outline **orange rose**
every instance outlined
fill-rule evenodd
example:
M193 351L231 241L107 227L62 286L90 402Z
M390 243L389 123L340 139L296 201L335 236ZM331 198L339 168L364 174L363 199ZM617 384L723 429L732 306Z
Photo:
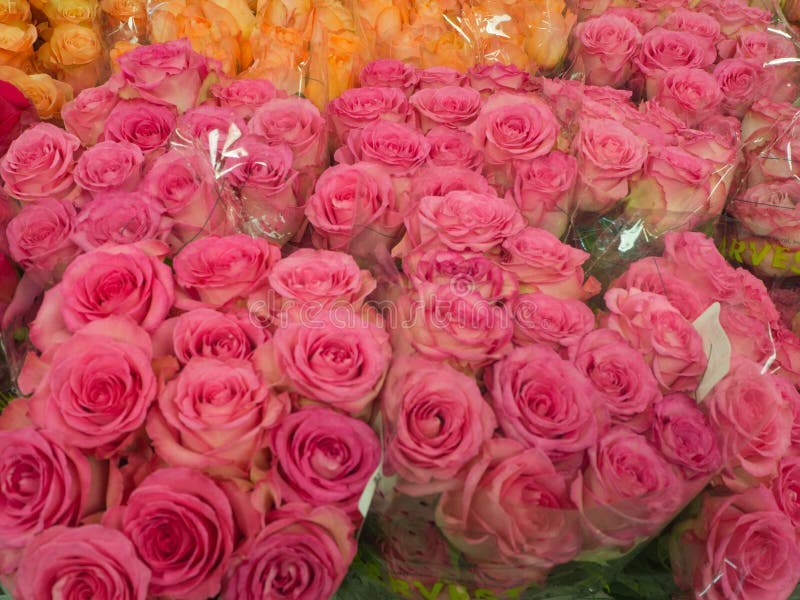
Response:
M463 72L475 64L474 52L469 39L465 38L463 30L459 31L448 25L434 25L423 22L419 22L405 29L392 40L389 56L396 59L412 63L422 68L427 68L435 66L446 66Z
M320 0L315 4L314 21L314 30L323 29L328 32L333 33L339 33L344 31L351 32L355 32L355 21L352 12L339 0Z
M98 34L94 29L80 25L68 24L63 24L55 27L49 42L52 59L60 66L66 67L89 64L97 60L102 51L102 43Z
M373 57L385 57L391 42L409 23L409 7L406 3L401 1L395 3L390 0L355 0L353 11L357 28Z
M310 23L313 8L311 0L259 0L257 8L258 18L271 25L299 30L304 30Z
M0 4L0 23L10 24L16 22L28 23L31 19L31 12L29 3L25 0L3 0Z
M531 32L526 41L525 49L530 60L546 70L555 68L562 60L567 50L567 43L571 32L577 21L576 15L567 10L562 0L539 0L535 6L525 12L525 16Z
M327 54L327 99L334 99L347 89L355 86L361 65L362 39L353 32L343 32L339 34L333 34L328 37ZM324 61L324 57L319 60Z
M0 80L6 80L16 87L27 97L31 100L41 119L53 119L59 117L61 108L64 103L72 99L73 95L72 89L68 84L54 79L46 74L37 74L29 75L22 71L11 67L0 67Z
M100 6L106 16L107 26L112 41L116 41L137 39L145 35L147 24L147 0L101 0Z
M33 45L36 40L38 35L35 26L30 24L8 25L0 23L0 65L4 65L16 67L24 67L29 61L33 53Z
M122 40L115 43L109 53L111 64L111 68L114 73L119 72L119 67L118 60L120 56L134 49L140 45L136 43Z
M97 15L98 5L95 0L49 0L44 7L44 12L52 27L62 24L77 24L91 25L95 20Z

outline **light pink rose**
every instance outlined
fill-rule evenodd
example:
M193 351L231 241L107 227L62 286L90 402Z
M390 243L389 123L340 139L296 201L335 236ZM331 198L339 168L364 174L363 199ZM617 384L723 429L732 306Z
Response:
M729 213L753 234L778 240L789 240L793 243L800 244L800 183L794 180L787 180L782 182L764 183L749 187L740 198L733 198L729 205Z
M483 106L477 119L466 129L472 135L476 145L484 150L487 164L502 165L510 160L531 159L546 155L554 148L559 131L559 124L550 108L540 99L530 96L521 96L500 92L492 95Z
M690 490L682 485L674 468L644 436L621 427L608 430L588 452L589 465L572 484L571 498L578 507L586 525L602 546L627 545L640 537L653 535L671 519L681 506L701 489Z
M361 70L359 74L359 82L362 87L375 86L395 87L406 91L410 93L416 86L418 79L417 71L414 66L399 60L389 59L381 59L367 63Z
M30 356L20 378L20 385L26 393L33 392L29 407L32 421L68 444L97 453L100 458L108 457L123 447L141 427L157 391L157 383L150 363L152 354L149 335L128 318L111 317L92 322L77 331L60 345L47 351L40 360Z
M444 364L427 361L419 357L408 357L395 360L382 393L381 403L384 429L387 467L402 478L404 491L416 496L456 487L458 483L454 478L459 471L478 455L483 444L490 439L496 426L495 417L490 407L483 399L475 380Z
M772 30L765 31L743 31L738 37L733 57L752 61L759 66L763 66L760 93L757 97L768 98L774 101L782 101L791 102L796 98L798 89L795 66L793 60L797 55L797 51L792 40L786 37L783 32Z
M291 502L304 502L313 506L333 505L358 518L358 503L364 488L378 467L381 457L381 448L379 438L366 423L323 407L306 407L286 417L271 433L269 446L273 454L273 461L268 480L273 485L280 504Z
M765 28L771 22L771 15L769 11L753 6L742 0L702 0L697 7L701 11L710 15L719 21L723 35L733 37L745 30L755 29L757 30Z
M725 303L721 308L719 321L726 334L731 345L732 354L763 364L772 355L774 348L768 323L764 318L763 314L755 313L742 307L735 307Z
M455 128L462 128L473 122L477 117L481 109L481 94L471 87L447 86L445 87L424 89L417 92L410 98L410 103L416 110L420 118L422 131L426 132L439 125Z
M158 410L152 410L147 420L147 432L159 457L172 466L188 467L224 477L246 476L260 449L266 445L266 431L277 424L289 412L288 397L272 392L249 361L231 358L223 359L196 357L191 358L175 379L168 382L158 396Z
M465 85L466 81L466 75L456 70L449 67L439 66L435 66L424 69L417 69L418 83L418 88L421 89L435 88L454 85L461 86Z
M154 240L165 241L169 234L172 226L172 221L164 217L162 207L156 204L151 197L134 192L110 192L97 195L94 200L86 204L78 215L72 239L83 251L88 252L106 244L131 244L146 240Z
M101 142L85 151L76 164L74 172L74 178L77 184L83 189L94 194L114 190L131 191L135 190L141 177L144 160L144 155L139 147L129 142L119 142L107 141Z
M568 361L562 359L555 350L543 345L530 345L517 348L497 362L484 374L492 405L500 427L505 435L520 442L526 447L541 449L555 462L578 467L584 452L596 443L600 429L601 409L599 397L586 377Z
M482 64L471 67L467 74L469 85L482 93L515 92L526 89L530 82L530 75L515 65L497 62L490 64Z
M687 127L686 123L670 110L663 107L656 99L641 102L638 110L623 117L625 125L632 131L647 142L648 146L668 146L676 143L677 133Z
M751 186L776 180L793 179L800 174L800 169L791 157L800 151L800 130L796 125L798 109L790 103L770 101L764 97L754 102L742 122L742 137L745 147L745 156L748 161L747 183Z
M518 345L537 344L549 345L558 350L562 347L569 347L575 345L585 335L594 329L595 317L591 310L582 301L570 298L562 299L539 292L517 295L512 299L509 306L514 322L514 343Z
M733 357L730 370L724 379L716 385L706 400L710 421L713 427L720 432L723 473L723 480L730 489L740 490L760 482L767 482L776 476L779 459L785 455L789 447L792 424L791 410L775 383L773 376L761 373L761 365L748 360Z
M238 139L239 135L246 131L245 121L232 108L210 105L205 105L188 110L178 117L174 134L174 143L198 148L205 152L211 152L214 160L218 160L223 149L227 145L228 139L232 142Z
M712 41L707 37L688 31L680 30L674 31L658 27L648 32L643 36L639 56L634 61L651 86L662 72L675 67L702 68L708 67L716 61L717 53Z
M119 98L114 80L100 86L84 89L71 101L66 103L61 110L61 116L67 131L78 137L83 145L88 147L97 143L103 133L106 121L113 108L119 103Z
M408 201L402 206L408 210L400 210L405 214L418 205L421 199L428 196L444 196L453 191L470 191L480 193L494 193L488 181L484 176L472 169L453 165L455 166L430 166L420 169L411 179ZM478 151L476 157L482 162L483 154ZM435 140L431 139L432 151Z
M100 525L87 525L78 528L52 527L38 536L25 548L16 579L15 597L21 600L36 600L53 597L55 593L65 599L88 597L98 600L143 600L147 598L150 579L150 570L138 557L131 542L123 534Z
M329 103L327 110L339 143L346 143L350 130L363 128L368 124L380 119L404 123L408 120L411 114L407 96L402 90L394 87L363 87L348 89Z
M584 73L586 82L593 85L618 87L625 84L630 76L633 66L632 59L637 54L641 40L641 35L636 25L625 17L613 15L602 15L579 24L575 29L575 35L579 43L575 50L576 69Z
M177 597L187 600L205 600L220 592L221 582L233 550L235 529L231 506L224 492L207 476L184 468L158 469L142 481L122 506L113 508L104 515L103 524L119 530L133 543L138 556L152 572L149 591L152 595ZM192 552L180 552L185 547L190 547Z
M337 162L351 164L360 161L378 164L387 175L406 176L413 174L426 160L430 151L430 145L422 133L409 125L379 119L368 124L361 129L352 130L347 138L347 146L339 149L334 157Z
M0 176L4 183L4 192L24 203L43 198L72 198L77 192L73 176L73 172L75 156L81 146L78 138L49 123L38 123L25 131L11 144L7 152L0 160Z
M325 122L317 108L308 99L292 96L287 98L277 98L266 103L256 111L248 125L251 132L263 136L271 143L285 143L292 149L294 156L293 168L299 171L305 169L323 167L326 159L326 147L327 143Z
M379 393L392 353L388 335L381 325L370 322L349 307L339 307L329 312L313 307L300 321L290 322L276 330L271 340L256 350L253 360L268 381L280 389L287 389L299 398L322 404L356 415L364 412Z
M644 432L650 425L653 413L653 406L661 397L657 381L640 353L632 348L618 333L607 329L600 329L589 333L570 349L570 357L579 371L585 375L600 395L613 423L625 426L639 433Z
M193 51L189 39L180 39L175 41L138 47L120 56L118 62L123 80L143 98L152 102L175 106L182 113L196 104L203 84L211 69L208 60L203 56Z
M25 205L19 213L8 222L5 233L11 257L24 269L41 271L58 275L80 251L71 238L76 226L76 213L73 205L70 201L45 198Z
M5 575L17 568L20 551L40 532L57 525L74 526L90 512L99 509L100 485L98 474L93 475L89 461L82 453L62 444L49 434L30 427L0 431L0 471L4 481L18 483L5 486L0 493L0 501L4 508L0 521L0 573Z
M586 299L600 292L600 284L592 277L584 282L583 263L591 257L588 253L563 243L553 235L541 229L528 227L503 242L499 261L502 267L518 277L521 292L541 291L555 297Z
M737 152L741 145L742 136L741 127L741 121L737 117L722 115L714 115L705 122L699 125L699 129L704 132L714 135L717 139L721 140L731 148L736 148Z
M480 172L483 165L484 155L479 149L473 146L471 136L465 132L442 126L431 128L427 133L426 138L430 145L430 151L428 157L428 164L433 166L446 167L464 168ZM412 183L412 188L416 187Z
M721 105L723 112L741 119L754 101L762 94L765 75L764 68L755 61L738 58L722 60L715 66L713 74L717 81L723 96Z
M232 109L238 117L247 121L251 118L257 109L277 96L276 87L267 79L236 79L223 84L214 84L210 91L212 96L220 106Z
M530 226L545 229L555 235L563 234L568 223L578 168L577 162L574 157L558 151L554 151L547 155L530 161L519 162L516 166L516 176L514 184L514 200Z
M211 236L191 242L174 259L175 280L180 289L175 305L185 310L202 307L229 307L255 293L264 292L271 269L280 257L279 247L262 238L252 238L242 233L228 236Z
M698 232L669 232L664 237L665 246L664 257L671 264L673 269L699 293L711 300L732 301L742 296L742 273L733 268L720 254L713 240Z
M605 316L604 325L617 332L637 350L652 367L655 377L664 390L675 391L695 391L706 369L707 361L700 335L679 311L663 296L634 289L628 291L616 288L606 291L605 300L610 314Z
M354 526L345 513L333 507L313 507L295 502L267 515L266 526L250 544L242 549L225 581L222 596L223 600L258 600L266 596L283 597L294 595L300 598L330 598L342 581L356 552Z
M717 80L703 69L679 67L675 67L667 70L659 79L655 97L659 104L672 111L690 126L698 125L708 117L718 112L723 99L723 95Z
M684 8L678 9L667 14L662 24L662 28L673 31L682 31L694 34L707 40L711 45L715 45L722 37L720 23L714 16L701 12Z
M578 163L578 182L576 194L579 209L586 211L603 212L610 209L629 193L629 182L643 167L648 151L645 141L623 125L611 119L585 119L580 122L580 129L574 142Z
M625 18L636 26L640 33L644 34L658 25L659 21L659 15L644 9L627 6L610 6L598 16L608 15Z
M721 466L721 457L717 432L711 426L708 419L698 407L696 401L681 392L666 396L655 404L654 409L655 416L651 433L655 445L667 460L681 468L685 477L689 479L713 473Z
M436 522L450 542L470 560L513 574L517 567L536 567L545 569L571 560L580 550L582 541L579 523L568 493L568 485L563 475L557 472L547 455L535 448L527 448L514 440L495 438L488 441L480 454L459 477L461 484L457 489L443 493L436 510Z
M104 137L106 141L127 142L138 146L145 155L157 154L167 145L176 125L176 116L173 108L153 103L143 99L120 101L110 113L104 128Z
M800 527L800 457L795 456L784 458L779 462L778 475L772 483L772 491L777 504L781 511L790 518L795 528Z

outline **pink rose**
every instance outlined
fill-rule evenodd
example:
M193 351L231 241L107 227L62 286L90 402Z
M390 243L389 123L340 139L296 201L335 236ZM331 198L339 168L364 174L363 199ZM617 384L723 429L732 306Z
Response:
M754 61L737 58L722 60L716 65L713 74L717 81L722 95L722 108L725 113L741 119L757 97L761 95L765 75L764 68Z
M156 103L173 105L182 113L196 104L202 86L210 71L209 64L206 58L192 50L189 39L180 39L175 41L138 47L120 56L118 62L123 81L130 86L144 99Z
M475 380L444 364L427 361L419 357L409 357L395 360L382 395L382 406L387 466L406 482L402 485L409 494L420 495L456 487L458 483L454 478L458 472L479 454L482 445L490 439L496 426L495 417L490 407L483 399Z
M202 307L227 307L255 293L265 290L270 271L280 257L279 247L262 238L252 238L242 233L228 236L211 236L191 242L175 257L173 265L176 282L181 290L176 301L176 306L185 310Z
M770 23L772 16L769 11L753 6L742 0L702 0L697 8L713 17L719 21L723 35L731 37L741 33L743 29L763 29Z
M408 200L403 206L408 209L400 212L408 213L413 207L417 206L422 198L429 196L444 196L453 191L468 191L495 194L487 179L478 172L469 168L455 166L429 166L421 169L411 178ZM479 151L475 154L477 160L483 161L483 154ZM434 150L435 139L431 139L432 151Z
M733 57L748 60L763 68L761 72L761 83L760 94L756 97L769 98L773 101L782 101L791 102L796 98L798 85L793 61L797 54L793 41L782 32L774 30L765 31L744 31L738 37Z
M671 263L673 269L699 293L712 300L723 301L732 301L741 296L742 290L742 275L727 262L718 251L713 240L698 232L668 232L664 238L665 245L664 258Z
M417 352L432 360L450 361L454 365L467 370L479 368L502 356L509 348L513 332L513 327L507 306L489 303L477 290L459 288L459 281L451 283L409 292L399 298L397 309L403 325L396 333Z
M353 165L337 165L326 170L318 179L313 193L308 199L305 209L305 215L314 227L314 240L317 247L335 250L349 250L356 253L375 245L387 246L391 244L401 222L395 203L395 194L391 179L380 166L366 163L358 163Z
M531 345L517 348L490 367L484 375L498 423L504 434L528 447L542 450L555 462L577 467L585 450L594 445L598 436L600 406L598 396L587 379L570 363L560 358L556 351L543 345Z
M409 92L413 90L417 84L418 78L417 72L414 66L403 62L399 60L389 59L381 59L367 63L361 70L359 74L359 82L362 87L375 86L395 87Z
M531 159L546 155L554 148L559 131L559 125L554 114L544 102L536 98L527 96L519 96L501 92L494 94L486 101L476 121L466 129L472 135L476 145L484 150L487 164L502 165L510 160Z
M210 152L214 160L218 160L220 154L229 140L233 142L238 140L239 136L246 131L246 125L243 119L232 109L225 107L210 105L206 105L190 109L178 117L174 134L176 144L198 147L205 152Z
M250 465L266 442L266 431L277 424L289 410L287 396L273 393L249 361L230 358L223 360L214 358L192 357L175 379L168 382L158 396L158 410L151 411L147 421L147 432L159 457L171 465L203 470L221 476L245 476L249 471Z
M514 184L514 197L517 205L530 226L545 229L555 235L561 235L566 228L578 171L577 161L571 156L558 151L554 151L547 155L530 161L520 162L516 167L516 176Z
M416 251L406 256L403 261L403 270L417 289L423 291L427 288L448 285L458 293L467 293L476 292L490 303L510 298L517 292L517 283L514 277L490 259L481 254L465 253L435 248L427 251Z
M557 350L577 344L582 337L594 329L595 317L591 310L581 301L570 298L562 299L539 292L517 295L511 302L509 306L514 322L514 343L518 345L537 344L549 345Z
M231 506L225 494L206 475L182 468L168 468L155 471L140 483L122 506L112 509L104 515L103 524L120 530L132 542L139 557L152 572L149 590L150 595L178 597L188 600L205 600L219 593L222 578L233 550L234 524ZM179 551L188 547L191 552Z
M170 219L163 217L163 209L149 197L136 192L110 192L97 195L94 200L86 204L78 215L72 240L84 251L88 252L106 244L132 244L145 240L165 240L169 234L172 224Z
M426 138L430 145L430 151L428 157L428 164L440 167L449 167L464 168L480 172L483 165L484 155L479 149L473 146L471 136L464 132L451 129L443 126L431 128L427 133ZM412 188L417 187L412 184Z
M712 46L716 44L722 36L721 32L720 23L716 18L708 14L684 8L683 8L668 13L662 24L662 28L672 31L682 31L691 33L707 40Z
M295 393L301 398L326 405L356 415L366 410L380 391L391 356L391 348L388 335L381 326L370 322L348 307L326 313L318 308L299 322L291 322L277 329L272 339L256 351L253 360L269 381L280 388Z
M364 488L378 467L381 457L380 440L368 425L356 419L322 407L306 407L286 417L271 433L270 446L274 458L268 479L275 488L280 503L295 502L304 502L314 506L333 505L354 516L358 514L358 503Z
M771 375L761 373L761 365L748 360L733 358L730 370L724 379L716 385L706 400L710 421L713 427L720 432L723 473L723 480L730 489L743 489L762 481L767 482L776 476L779 459L785 455L789 447L792 423L791 409L783 398Z
M167 106L158 105L142 99L120 101L111 112L106 122L104 130L104 136L107 141L128 142L139 147L145 155L156 154L167 145L176 125L176 118L174 110Z
M21 600L39 600L57 595L67 600L90 597L94 600L146 600L150 578L150 570L138 557L131 542L120 532L98 525L87 525L78 528L52 527L41 534L25 548L16 579L15 597Z
M280 296L284 305L299 307L309 302L321 308L330 305L349 305L358 311L367 296L375 290L376 283L369 271L361 270L351 255L345 253L323 250L301 249L277 262L269 275L269 283L272 291Z
M589 333L575 345L570 348L570 357L579 371L585 375L600 395L613 423L625 426L640 433L648 428L652 419L653 406L661 397L657 381L640 353L632 348L619 333L606 329L600 329Z
M499 260L502 267L518 277L521 292L539 291L556 297L586 299L600 292L600 285L593 277L584 282L584 273L581 265L591 256L587 253L563 243L556 237L544 230L528 227L503 242Z
M421 89L435 88L454 85L461 86L465 85L466 81L466 75L452 68L443 66L435 66L424 69L417 69L418 83L418 88Z
M222 593L223 600L257 600L266 597L295 597L321 600L331 597L342 581L356 552L353 524L343 512L332 507L313 507L295 502L267 515L266 525L250 545L245 547L229 572Z
M92 146L97 143L103 133L109 115L120 100L115 85L111 81L101 86L84 89L71 101L66 103L60 111L66 130L78 137L84 146Z
M732 198L728 212L753 234L778 240L786 240L792 243L800 243L800 183L794 180L787 180L782 182L764 183L753 186L746 190L740 198Z
M470 68L467 76L470 86L481 92L495 93L508 91L517 92L526 88L530 82L530 75L513 64L503 64L498 62L490 64L477 65Z
M577 69L585 73L587 83L594 85L618 87L624 84L630 76L633 64L632 59L637 54L641 40L641 35L635 24L629 20L620 16L610 15L603 15L578 24L574 31L579 44L575 52L578 65Z
M74 174L75 182L83 189L94 194L115 190L131 191L135 190L140 179L144 162L144 155L139 147L129 142L117 142L107 141L95 145L82 154L75 167Z
M36 270L54 274L61 271L80 251L71 239L75 227L76 213L74 207L70 201L45 198L25 205L19 213L9 221L5 232L11 257L26 270Z
M717 53L711 39L689 31L680 30L676 31L668 30L661 27L656 27L643 36L639 56L634 61L644 76L648 79L648 83L653 83L662 72L675 67L702 68L708 67L716 61Z
M651 536L670 520L685 501L691 499L682 485L674 469L645 437L622 427L613 428L599 439L597 445L588 450L589 465L572 484L571 497L579 509L586 525L603 546L626 545L643 536Z
M62 198L69 198L75 195L76 189L73 174L75 156L81 145L77 137L49 123L39 123L26 130L11 144L8 150L0 160L0 176L4 183L4 191L11 196L23 202L49 197Z
M603 212L613 207L615 203L625 197L629 191L629 180L642 169L648 151L646 143L629 129L616 121L608 119L586 119L580 122L580 129L574 142L578 161L578 176L577 199L579 208L584 211Z
M795 456L793 457L785 457L779 462L778 475L772 483L772 491L777 504L781 511L791 519L792 523L796 530L800 525L800 457Z
M468 87L446 86L447 87L423 89L417 92L410 98L410 103L416 110L420 118L422 130L426 132L438 125L442 125L453 128L460 128L468 125L476 119L481 109L481 95L477 90Z
M270 143L285 143L292 149L294 156L293 168L299 171L304 169L324 166L325 154L327 141L325 122L317 108L307 99L292 96L287 98L278 98L270 101L257 109L248 125L251 132L263 136Z
M30 354L20 379L21 388L34 394L30 401L30 416L36 425L54 434L68 444L97 453L100 458L106 458L125 445L144 423L149 408L156 395L157 383L150 363L152 354L149 335L127 318L111 317L91 322L38 360Z
M754 313L743 308L735 307L725 303L721 308L719 321L729 340L733 354L762 364L772 355L774 348L769 329L769 325L762 314Z
M360 87L346 90L338 97L329 103L327 111L330 116L339 143L346 143L350 130L363 128L368 124L380 119L404 123L412 116L406 94L401 90L394 87Z
M410 175L426 162L431 146L422 133L408 125L379 119L368 124L362 129L352 130L348 136L346 148L341 148L334 156L335 160L351 164L357 161L363 161L380 165L383 171L391 175L402 176ZM342 154L346 149L350 156Z
M702 69L692 68L675 67L670 69L659 79L656 98L660 105L672 111L690 126L697 125L718 111L723 99L723 95L718 82L714 77Z
M418 248L444 247L457 251L485 252L496 248L508 238L517 234L524 229L524 221L511 198L503 198L492 194L466 191L452 191L443 196L429 196L421 199L416 209L405 218L406 236L395 252L399 255Z
M0 501L4 508L0 523L0 573L7 574L18 567L18 553L40 532L58 525L74 526L89 512L97 509L98 490L92 487L93 481L90 463L82 453L60 443L49 434L29 427L11 430L0 430L0 473L4 481L19 483L5 486L0 494Z
M658 25L660 19L659 15L642 8L636 8L628 6L610 6L600 14L595 16L601 16L608 15L625 18L636 26L640 33L644 34Z
M721 465L721 457L716 430L712 429L708 419L698 407L696 401L681 392L666 396L655 404L652 432L654 443L667 460L681 468L686 478L690 479L715 472Z
M574 507L569 499L567 480L553 466L549 458L541 450L526 447L510 439L495 438L488 441L480 454L459 477L461 486L442 495L436 510L436 521L449 541L471 561L513 574L517 567L536 567L544 569L569 561L577 555L581 547L580 525L575 516Z
M605 319L605 324L608 328L618 332L638 351L652 367L655 376L662 388L671 391L692 391L696 389L706 369L707 361L700 335L686 318L662 296L633 289L629 291L613 288L606 292L605 299L609 312Z
M276 98L277 94L276 87L267 79L236 79L224 84L216 84L211 87L211 95L220 106L233 110L238 117L247 121L251 118L259 107Z

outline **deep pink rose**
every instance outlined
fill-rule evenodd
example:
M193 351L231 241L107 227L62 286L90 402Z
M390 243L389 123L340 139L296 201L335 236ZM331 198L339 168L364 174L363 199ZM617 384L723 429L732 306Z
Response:
M81 188L94 194L115 190L130 191L135 190L141 177L144 160L144 155L139 147L129 142L119 142L108 141L101 142L85 151L77 162L74 172L75 181Z
M288 412L288 397L272 392L249 361L231 358L221 359L194 356L173 380L158 394L158 410L152 410L147 420L147 432L159 457L172 466L189 467L225 477L246 475L259 450L266 445L266 431L277 424Z
M201 88L210 70L208 60L203 56L193 51L189 39L181 39L174 41L152 45L140 46L120 56L118 62L123 80L143 98L152 102L175 106L180 112L184 112L196 104Z
M641 291L612 288L606 292L605 301L610 312L605 319L606 326L622 335L628 343L641 353L652 368L656 378L663 389L673 391L695 391L706 369L707 361L700 335L688 320L661 295Z
M483 165L484 156L482 152L473 146L471 136L463 131L457 131L447 127L441 126L430 129L425 137L430 144L430 150L428 158L428 164L440 167L454 167L480 171Z
M333 505L353 516L358 515L358 503L364 488L378 467L381 457L380 441L378 437L366 423L323 407L306 407L286 417L271 433L269 446L274 456L269 478L281 505L288 502L304 502L314 506Z
M95 199L85 205L78 216L72 240L86 253L106 244L131 244L144 240L152 239L165 241L172 226L171 220L163 216L163 209L150 197L137 192L109 192L96 195Z
M59 200L51 198L45 198L25 205L19 213L9 221L5 233L11 257L26 270L39 270L49 274L61 270L79 253L79 249L73 242L71 238L76 226L76 212L72 203L66 200Z
M49 197L62 198L69 198L75 195L76 189L73 174L75 156L81 145L77 137L49 123L39 123L28 129L12 142L8 150L0 160L0 176L4 183L4 191L11 196L23 202Z
M201 149L205 152L211 152L215 160L219 160L220 154L225 146L232 145L247 129L244 121L232 108L210 105L205 105L188 110L178 117L174 134L175 143L180 145L193 146Z
M476 145L484 150L487 164L502 165L510 160L531 159L546 155L554 148L559 131L559 124L550 108L541 100L531 96L521 96L500 92L492 95L483 106L476 121L466 129L472 135Z
M595 317L591 310L581 301L570 298L562 299L539 292L517 295L509 304L514 324L514 343L518 345L537 344L549 345L557 349L574 345L595 327Z
M327 405L352 414L358 414L367 409L380 390L392 353L388 335L382 327L363 318L349 307L340 307L329 312L311 306L312 311L300 313L306 317L278 328L270 341L256 351L253 360L268 380L276 386L294 393L300 398Z
M655 97L660 105L672 111L690 126L695 126L718 111L723 100L723 95L717 80L703 69L679 67L668 69L658 82L657 92Z
M600 428L598 424L601 408L598 396L587 378L570 363L562 359L554 349L541 345L531 345L516 349L494 364L484 375L498 423L504 434L528 447L541 449L555 462L566 461L570 465L578 466L584 451L595 444Z
M437 125L442 125L454 128L466 127L476 119L481 109L481 94L471 87L447 86L445 87L424 89L417 92L410 98L410 103L416 110L420 118L422 130L426 132Z
M265 291L270 270L280 257L279 247L262 238L252 238L242 233L228 236L211 236L191 242L174 258L175 279L181 291L175 305L185 309L204 307L227 307L255 293Z
M469 85L481 92L495 93L508 91L517 92L526 88L530 82L530 75L515 65L497 63L477 65L470 68L467 74Z
M381 59L367 63L361 70L359 74L359 82L362 87L375 86L395 87L410 92L415 88L418 80L417 72L414 66L399 60L389 59Z
M275 86L267 79L236 79L224 84L216 84L211 87L211 95L220 106L233 110L240 119L249 120L258 108L276 97L277 93Z
M683 393L669 394L655 404L652 432L654 443L667 460L681 468L688 479L713 473L721 466L721 457L717 432L711 426L708 419L698 407L696 401Z
M713 72L723 96L721 105L723 112L741 119L754 101L763 93L762 87L765 75L764 68L755 61L738 58L731 58L719 62Z
M624 84L630 76L633 66L632 59L637 54L641 40L641 35L636 25L625 17L612 15L603 15L578 24L574 31L579 44L575 51L577 64L576 68L585 73L587 83L594 85L618 87Z
M313 507L295 502L267 515L266 525L251 544L245 547L229 572L222 593L223 600L259 600L265 597L286 598L294 597L311 600L322 600L331 597L342 581L356 552L353 524L345 513L332 507Z
M88 147L96 144L102 135L108 118L111 112L120 100L115 84L110 82L100 86L83 89L72 101L68 102L62 107L61 114L66 130L78 137L83 145Z
M152 353L149 335L128 318L111 317L91 322L54 349L49 350L41 359L28 359L19 385L26 391L35 393L30 401L30 416L36 425L51 432L66 443L95 452L102 458L110 455L127 443L131 435L143 425L149 408L156 395L157 383L150 363Z
M19 90L9 82L1 81L0 86L0 157L5 154L13 140L17 138L25 129L38 120L35 108L29 99Z
M363 161L380 165L385 172L391 175L404 176L413 174L426 160L430 151L430 145L422 133L409 125L379 119L368 124L361 129L352 130L347 138L347 147L339 150L334 157L339 162L353 163L359 161ZM345 150L349 151L350 157L343 154Z
M132 544L122 533L99 525L88 525L77 528L52 527L41 534L25 548L16 579L15 597L21 600L36 600L58 597L68 600L91 598L95 600L143 600L147 599L150 580L150 570L138 557Z
M116 105L109 115L104 127L104 136L106 141L128 142L138 146L145 155L155 154L166 146L176 126L176 116L173 108L153 103L143 99L135 99L120 102Z
M665 243L664 258L671 263L674 270L683 279L690 283L699 293L712 300L725 301L733 301L742 295L742 277L739 271L733 268L720 254L712 239L698 232L669 232L664 238Z
M235 530L231 506L224 492L207 476L184 468L158 469L142 481L131 494L123 506L112 509L104 515L103 524L120 530L133 544L138 556L152 572L148 594L194 600L205 600L216 595L220 591L221 581L227 567L233 548Z
M553 235L541 229L528 227L503 242L499 261L502 267L518 277L521 292L540 291L556 297L586 299L599 292L601 286L593 277L584 282L583 263L591 256L587 253L563 243Z
M450 542L465 554L467 559L513 574L517 567L536 567L545 569L571 560L580 550L582 541L579 523L569 497L567 481L554 467L547 455L535 448L527 448L514 440L495 438L486 443L481 453L467 468L459 478L462 485L443 494L436 508L436 522Z
M589 333L570 349L570 357L579 371L585 375L600 395L613 423L619 424L641 433L648 428L652 419L653 406L661 397L658 384L649 367L639 352L635 350L616 332L606 329L600 329Z
M491 437L496 425L495 417L490 407L483 399L475 380L444 364L427 361L419 357L397 359L393 365L384 388L381 402L385 440L387 467L398 474L405 482L405 490L417 496L458 486L454 476L478 454L483 444Z
M622 427L616 427L607 432L588 453L589 465L572 484L571 497L579 509L588 528L603 546L626 545L640 537L653 535L669 521L683 504L700 489L690 491L682 486L674 468L645 437Z
M411 115L407 95L401 90L394 87L362 87L347 89L338 97L329 103L327 111L330 116L338 141L342 144L346 142L349 132L354 129L361 129L370 123L380 119L398 122L406 122Z
M286 98L277 98L268 102L256 110L248 125L251 132L262 136L272 143L285 143L292 149L294 156L293 168L299 171L308 168L317 168L325 165L327 140L325 121L313 103L307 99L293 96Z
M677 67L698 68L704 68L713 64L718 56L712 40L708 38L689 31L680 30L674 31L658 27L648 32L643 36L639 56L633 60L650 84L654 83L660 74L669 69Z
M554 151L547 155L528 161L523 161L516 165L516 176L514 184L514 200L530 226L545 229L555 235L562 235L567 226L578 169L577 161L574 157L558 151Z
M461 86L465 85L466 81L466 75L456 70L449 67L440 66L436 66L417 70L418 82L418 88L421 89L435 88L454 85Z

